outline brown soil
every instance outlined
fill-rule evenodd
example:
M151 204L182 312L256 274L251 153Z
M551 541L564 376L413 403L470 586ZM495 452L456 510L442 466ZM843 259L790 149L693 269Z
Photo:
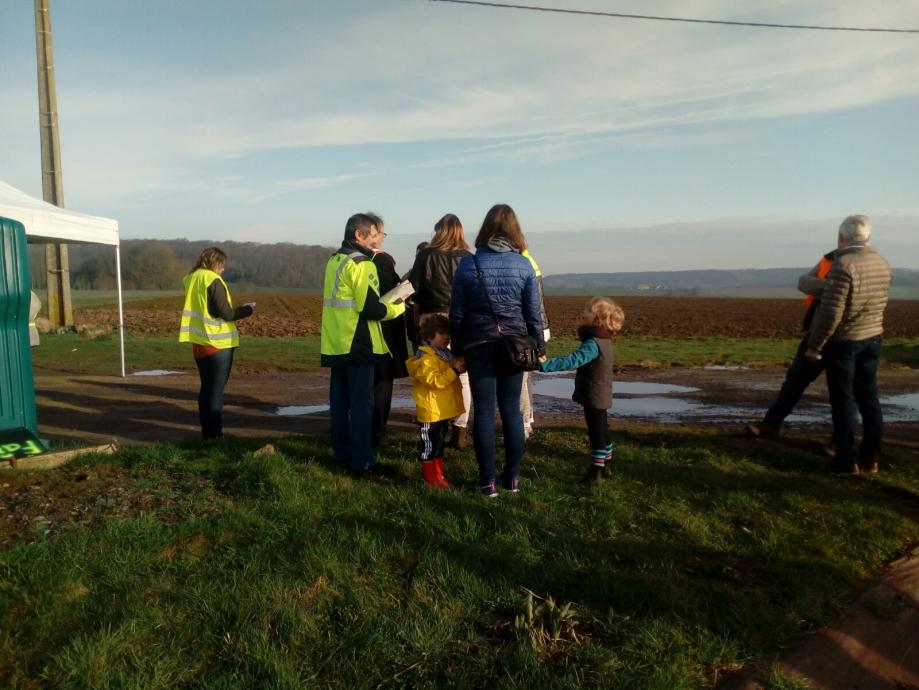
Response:
M803 310L800 300L774 299L694 298L663 297L616 297L627 315L623 333L629 335L668 336L789 338L798 335ZM242 334L276 336L318 334L321 318L321 296L315 295L271 293L242 293L234 296L235 302L258 301L256 314L238 324ZM183 301L179 296L127 304L125 310L126 330L135 333L175 333ZM885 336L890 337L919 337L919 301L892 301L888 306L885 321ZM553 334L576 334L579 316L585 301L585 297L548 297L546 303ZM112 307L79 309L75 314L75 322L115 328L118 312Z

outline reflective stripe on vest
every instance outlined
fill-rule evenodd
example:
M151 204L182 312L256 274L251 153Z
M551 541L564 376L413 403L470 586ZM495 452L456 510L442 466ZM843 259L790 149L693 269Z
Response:
M816 275L820 278L825 278L828 274L833 262L825 256L819 260ZM812 295L806 295L804 298L804 305L809 308L816 298Z
M323 307L340 308L353 308L355 304L354 300L343 300L337 299L341 278L342 271L349 261L362 257L366 258L361 252L351 252L345 259L341 261L336 271L330 298L323 300Z
M207 289L218 279L226 289L228 302L232 308L232 300L226 284L217 273L206 269L198 269L185 277L186 296L182 312L179 333L179 341L192 343L222 349L237 347L239 344L238 331L234 322L212 317L207 308Z

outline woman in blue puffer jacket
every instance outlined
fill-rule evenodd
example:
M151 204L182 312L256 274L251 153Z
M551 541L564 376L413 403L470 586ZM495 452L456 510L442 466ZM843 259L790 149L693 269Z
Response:
M510 205L498 204L490 209L475 240L475 255L462 258L454 275L450 311L451 347L455 355L464 357L469 375L475 416L473 435L480 476L479 490L488 497L497 497L497 482L495 466L495 410L500 412L504 434L505 464L501 482L504 490L518 492L518 479L524 447L524 427L519 405L523 372L511 363L499 338L496 319L504 334L529 335L535 339L539 355L544 358L545 350L539 293L535 273L529 260L520 254L528 247L516 216Z

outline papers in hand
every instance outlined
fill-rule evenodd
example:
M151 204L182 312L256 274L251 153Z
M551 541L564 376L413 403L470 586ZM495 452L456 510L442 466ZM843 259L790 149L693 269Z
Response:
M385 293L380 297L380 301L384 303L399 303L414 293L414 289L411 283L407 280L405 280L396 285L395 287Z

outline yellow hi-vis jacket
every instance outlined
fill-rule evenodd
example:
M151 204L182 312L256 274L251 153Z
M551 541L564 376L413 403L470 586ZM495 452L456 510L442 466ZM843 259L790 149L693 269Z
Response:
M355 364L370 363L381 357L390 354L380 327L380 322L398 317L405 309L404 304L386 304L379 301L380 289L376 266L366 254L347 243L329 260L326 268L323 291L323 305L321 326L320 361L322 366L341 366Z
M416 417L419 422L435 422L456 417L464 413L464 408L461 385L457 373L450 363L438 356L430 346L423 346L418 349L418 354L406 361L406 366L413 380L412 394L416 407Z
M219 349L234 348L239 346L238 330L235 323L212 317L209 312L207 290L215 280L220 281L226 289L228 301L232 307L232 301L226 284L216 272L206 269L197 269L183 278L186 294L182 313L179 336L179 342L190 342L195 344L212 346Z

